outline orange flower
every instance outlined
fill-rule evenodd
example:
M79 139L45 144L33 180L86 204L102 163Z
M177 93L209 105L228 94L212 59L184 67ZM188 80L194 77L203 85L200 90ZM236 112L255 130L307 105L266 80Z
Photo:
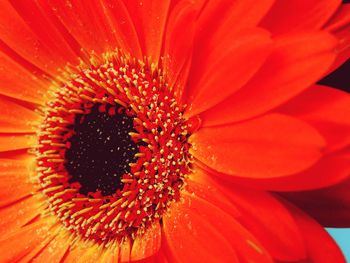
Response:
M271 191L280 192L318 189L345 181L349 174L349 95L314 83L349 57L349 15L347 6L340 6L340 1L289 1L288 5L274 0L196 1L126 1L118 0L68 1L38 0L24 3L17 1L1 1L0 6L0 104L3 111L0 120L1 187L0 212L0 257L2 262L240 262L325 262L330 258L335 262L345 262L340 250L319 224L290 202Z

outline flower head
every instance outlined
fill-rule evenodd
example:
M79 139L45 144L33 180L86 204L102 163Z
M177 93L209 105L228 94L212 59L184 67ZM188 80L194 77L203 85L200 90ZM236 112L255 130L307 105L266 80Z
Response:
M316 189L336 184L346 180L349 174L348 136L350 127L347 115L350 97L342 92L314 84L348 57L349 34L342 29L349 27L349 15L338 1L290 1L290 6L281 5L279 1L265 0L254 4L250 1L50 1L23 4L17 1L0 3L0 83L0 103L4 111L1 118L0 141L2 191L0 205L1 261L124 262L134 261L171 262L299 262L303 260L322 262L325 252L337 262L344 262L341 252L319 224L294 205L295 200L286 194L270 193Z

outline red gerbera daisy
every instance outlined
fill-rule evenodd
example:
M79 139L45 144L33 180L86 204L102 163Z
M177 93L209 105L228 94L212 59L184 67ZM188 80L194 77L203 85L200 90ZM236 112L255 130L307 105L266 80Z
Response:
M348 57L348 13L340 9L340 1L291 1L288 6L272 0L255 2L243 0L227 1L128 1L116 0L70 1L39 0L31 2L6 1L0 2L0 94L0 103L2 107L0 144L1 164L0 237L1 262L127 262L131 261L170 262L324 262L326 255L334 262L344 262L341 252L320 225L293 205L268 190L289 191L321 188L345 180L349 173L347 146L350 125L344 105L349 105L350 97L342 92L313 84Z

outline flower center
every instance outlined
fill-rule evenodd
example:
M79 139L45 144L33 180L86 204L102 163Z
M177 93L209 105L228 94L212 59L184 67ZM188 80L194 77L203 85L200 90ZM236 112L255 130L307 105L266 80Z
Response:
M99 104L95 104L90 110L89 114L77 114L73 123L70 127L74 133L67 141L71 146L65 151L65 168L71 177L69 183L80 183L79 193L86 195L90 192L95 192L100 191L103 196L112 195L118 190L122 190L123 184L121 181L123 175L130 173L130 168L129 164L136 161L135 155L138 151L138 146L130 137L128 133L133 130L133 118L123 114L110 113L114 108L109 105Z
M49 201L48 209L69 229L81 237L101 243L127 238L135 238L135 235L142 234L154 220L159 220L172 202L179 200L180 193L190 169L191 157L188 150L190 146L186 139L190 136L191 123L183 118L184 109L175 99L165 80L163 72L146 62L137 60L124 55L119 50L100 57L94 56L90 64L71 69L66 79L54 85L54 95L44 108L44 120L41 124L36 151L37 157L37 167L41 189Z

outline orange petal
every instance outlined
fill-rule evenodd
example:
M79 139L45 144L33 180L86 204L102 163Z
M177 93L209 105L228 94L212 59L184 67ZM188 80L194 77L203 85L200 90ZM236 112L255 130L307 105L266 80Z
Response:
M235 252L229 243L207 222L199 216L201 212L198 212L198 215L189 214L187 213L192 211L189 197L184 197L183 204L176 203L170 208L170 213L163 217L164 230L165 236L171 252L177 262L239 262Z
M0 5L0 31L1 39L12 49L26 60L42 70L53 75L57 73L58 68L65 66L67 62L75 63L77 59L77 56L58 31L46 18L37 5L33 2L24 5L19 2L14 1L10 3L9 1L2 1Z
M32 251L37 249L38 247L42 247L42 242L47 242L47 238L51 236L50 227L44 218L42 220L26 226L17 231L13 235L4 237L0 239L0 246L1 250L0 261L3 262L16 262L24 256Z
M19 200L31 195L35 190L34 184L30 180L30 175L32 171L31 162L32 164L33 160L18 160L4 159L0 159L0 186L2 190L0 192L0 207L5 206Z
M1 94L21 100L39 104L43 104L44 102L43 96L45 92L48 88L49 84L42 79L37 78L34 74L28 71L23 67L4 54L5 53L0 52L0 80L1 78L0 94Z
M119 247L119 261L123 263L124 262L130 262L131 258L130 260L132 246L130 238L126 238L126 239L120 242Z
M224 20L228 22L228 26L232 27L232 26L236 25L238 27L237 31L250 26L254 26L261 20L271 7L274 1L272 0L264 0L259 2L259 5L255 5L255 2L251 0L244 1L230 0L219 1L221 2L212 1L205 3L205 1L197 1L195 2L203 8L203 9L198 19L199 29L205 31L206 27L210 26L210 21L215 24L222 26L227 26L222 24L220 20Z
M288 33L292 31L297 31L318 29L322 27L335 12L341 4L341 0L324 0L326 1L312 0L305 1L303 0L293 0L288 2L276 1L268 13L268 14L263 20L261 24L262 26L267 28L274 34Z
M36 198L32 196L28 196L28 197L21 200L13 204L0 208L0 235L3 239L7 236L11 236L17 232L22 227L30 221L35 218L40 214L41 204ZM17 212L21 210L21 213Z
M98 262L102 254L102 252L97 245L93 245L95 246L89 247L84 249L75 262L76 263L91 263Z
M66 62L74 63L79 62L77 58L80 53L80 46L77 46L76 43L72 43L67 37L54 22L49 19L49 13L42 9L42 8L38 2L34 2L24 5L20 2L12 1L11 4L18 14L20 15L27 25L29 25L34 34L38 36L39 40L48 47L49 47L51 52L55 51L56 53L61 55L65 58ZM45 23L45 27L41 26Z
M156 1L148 0L143 0L142 2L123 0L125 5L126 5L133 20L140 42L143 51L143 55L151 58L151 62L157 63L159 59L163 41L163 37L164 33L170 5L171 0L160 0Z
M241 216L239 209L217 188L213 182L208 176L204 170L198 168L197 167L189 177L186 183L186 191L195 193L199 197L209 202L227 213L233 217L237 218Z
M333 151L341 148L349 144L350 144L350 94L328 87L315 85L290 101L277 110L304 120L316 127L326 139L328 144L328 149Z
M218 41L212 39L210 51L200 62L201 63L197 72L201 74L192 74L189 80L189 85L186 91L186 100L190 104L188 116L193 116L215 105L229 96L246 84L251 77L255 74L266 59L272 48L272 43L268 33L263 30L255 28L244 32L239 35L232 36L228 31L226 36Z
M241 0L205 1L200 0L195 2L198 6L202 10L198 18L197 25L197 32L196 41L198 44L195 51L199 56L195 56L195 61L200 62L200 57L203 57L203 50L207 50L206 42L213 36L226 32L239 31L243 31L247 28L256 26L272 6L274 0L260 0L258 5L254 0L239 1Z
M42 252L46 249L47 249L51 242L54 241L55 237L56 237L58 232L60 229L61 225L55 224L49 229L50 233L50 234L34 248L28 253L23 257L20 260L20 262L33 262L34 259ZM43 219L39 219L37 220L41 220Z
M87 244L81 241L80 241L76 243L72 249L68 251L66 257L64 258L64 262L71 263L93 263L98 262L98 261L102 254L102 252L98 244L94 243L89 243Z
M97 1L90 1L86 3L82 3L74 0L67 3L63 1L58 1L50 0L48 1L40 1L40 5L45 11L52 22L56 20L56 24L60 24L79 44L83 48L88 51L94 50L98 53L101 53L107 50L113 43L113 34L108 34L106 22L105 18L101 15L101 7L96 4Z
M112 246L107 249L106 248L99 259L99 261L108 263L111 262L119 262L118 259L119 254L119 250L118 246L115 245L115 242Z
M131 17L123 1L119 0L105 0L100 3L103 7L104 13L107 19L111 26L113 32L116 36L115 37L118 44L116 47L120 48L125 51L130 52L130 54L142 60L143 56L139 39Z
M304 237L305 243L310 261L316 263L329 263L329 259L335 263L347 263L340 249L335 242L327 232L317 222L295 207L290 206L289 210L293 211L293 215Z
M292 34L282 37L276 38L276 48L259 71L251 80L249 83L224 101L202 115L204 126L208 126L229 123L250 118L266 112L283 103L304 90L320 78L327 70L333 62L335 55L334 49L336 45L336 40L327 33L319 32L315 33Z
M157 254L151 257L146 258L141 260L134 261L130 261L130 262L135 263L176 263L176 261L172 261L168 259L164 252L159 251Z
M90 52L94 51L99 54L119 48L126 52L131 52L134 56L139 56L139 47L137 37L129 15L125 7L121 1L94 1L84 2L73 0L67 4L63 1L59 1L49 0L51 1L41 0L40 4L46 13L50 13L50 19L60 25L72 37L77 41L82 48Z
M23 149L31 148L31 147L35 146L36 140L36 136L32 135L14 135L0 134L0 152L16 150Z
M35 112L17 104L17 103L12 102L6 98L0 97L0 107L2 111L0 117L0 132L9 133L34 133L39 122L41 118L38 113Z
M217 54L220 54L225 51L226 47L229 47L239 32L243 32L248 28L254 28L261 19L271 7L274 0L262 0L257 4L252 0L247 0L243 1L237 0L208 1L200 0L195 2L196 6L201 10L196 23L196 33L193 52L193 61L190 75L192 80L194 75L202 76L205 69L208 63L203 63L209 53L211 53L216 49ZM215 47L222 43L223 49L221 50ZM197 84L194 80L192 83Z
M161 228L158 220L149 227L143 235L137 236L133 242L131 250L131 254L130 258L132 261L141 260L154 255L159 250L161 243Z
M53 263L61 263L67 253L70 246L70 242L71 242L67 236L62 233L60 233L56 236L55 236L53 240L33 258L31 262L36 263L44 263L48 262Z
M199 198L194 195L184 194L182 203L177 203L172 206L169 215L164 218L164 232L170 249L179 262L185 262L186 257L189 262L272 262L272 260L265 250L257 240L235 220L223 211L217 208L204 200ZM235 250L238 257L235 260Z
M257 178L271 178L289 175L306 169L315 163L321 156L321 151L324 146L324 140L314 128L299 120L285 115L275 114L270 114L259 118L244 122L239 124L208 128L202 128L190 137L190 141L193 146L190 153L195 157L210 167L220 172L240 177Z

